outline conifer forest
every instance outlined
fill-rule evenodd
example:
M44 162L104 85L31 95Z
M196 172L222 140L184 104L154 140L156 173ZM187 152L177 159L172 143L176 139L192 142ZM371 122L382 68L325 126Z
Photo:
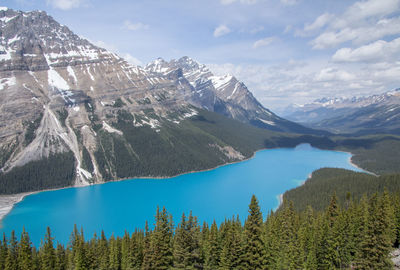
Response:
M198 218L191 213L187 216L183 215L176 226L172 217L165 208L157 209L153 229L146 223L145 228L130 233L126 232L123 237L106 237L104 232L85 239L84 232L75 226L70 238L70 242L65 246L56 242L48 228L40 246L35 248L30 241L28 232L23 231L20 237L12 233L8 236L4 235L0 245L0 269L47 269L110 269L115 270L138 269L393 269L389 254L400 242L400 194L391 194L385 191L380 194L376 193L354 201L349 193L344 202L339 204L336 194L332 195L329 205L324 211L314 211L311 206L301 212L295 210L292 202L283 202L277 211L272 211L263 217L257 198L253 196L250 203L246 221L242 224L238 217L233 217L220 224L199 224Z

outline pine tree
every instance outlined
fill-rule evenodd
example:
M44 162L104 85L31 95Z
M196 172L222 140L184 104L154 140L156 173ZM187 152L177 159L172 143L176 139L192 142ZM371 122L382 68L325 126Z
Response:
M129 233L126 230L125 233L122 239L121 244L121 269L124 270L129 269L133 269L133 261L131 241Z
M217 224L216 224L215 220L214 220L211 226L207 241L206 239L206 243L207 247L205 257L205 269L210 269L208 270L216 269L218 269L217 268L219 264L219 260L221 251L220 242Z
M249 208L249 215L247 220L245 224L245 237L246 241L244 247L244 262L245 268L250 269L262 269L266 268L266 256L264 244L262 237L263 227L263 223L262 214L259 207L257 198L253 194Z
M208 253L209 244L208 246L208 240L210 232L210 229L208 223L205 221L204 221L201 229L200 246L200 259L203 264L203 269L204 267L206 258L206 254Z
M72 247L73 258L74 268L76 270L83 270L87 269L86 249L83 231L81 228L81 233L78 232L76 228L74 230L75 239L74 240L74 244Z
M278 216L280 231L279 236L279 256L277 259L277 268L293 269L297 269L301 263L299 259L299 249L297 237L298 217L295 213L293 203L284 201L282 207L283 207L282 212Z
M182 215L182 219L176 231L174 239L174 267L180 269L193 269L202 267L201 259L200 240L200 228L196 218L192 216L191 212L187 221L184 214Z
M120 266L120 252L119 241L112 235L109 240L109 269L112 270L119 270Z
M222 248L220 258L220 262L219 264L221 269L241 269L244 267L242 259L243 259L243 244L241 232L241 225L239 220L232 219L225 222L224 227Z
M51 235L51 231L49 227L47 227L44 243L40 251L41 253L41 269L46 270L52 270L55 268L55 264L56 260L54 247L53 244L53 239Z
M29 236L27 232L26 233L25 228L23 228L18 248L18 269L23 270L30 270L33 268L32 257L32 248Z
M268 216L265 222L264 229L264 239L266 254L266 261L267 269L274 269L278 268L278 264L280 249L280 238L279 236L281 232L279 220L276 215L272 210Z
M18 263L17 265L18 260L17 259L18 251L17 246L18 244L17 240L15 236L15 232L13 231L12 230L9 242L7 255L6 258L4 270L17 270L18 268Z
M66 253L64 248L61 244L57 244L57 247L55 252L56 256L55 265L54 269L57 270L66 270L67 268L67 262Z
M96 233L95 232L91 240L85 245L86 247L86 261L88 269L99 269L100 267L100 259L98 255L98 238Z
M3 233L3 239L4 240L0 241L0 269L4 269L5 267L5 263L7 255L8 250L7 241L5 233Z
M109 269L109 249L108 247L109 245L105 235L104 231L102 230L98 245L97 246L97 255L99 258L99 269L101 270L105 270Z
M302 269L317 269L316 241L315 232L315 221L313 209L309 206L304 214L303 221L302 221L298 235L300 250L299 252L302 265Z
M172 218L168 214L164 206L163 209L160 213L159 208L157 208L155 228L151 236L151 251L153 256L152 261L152 265L153 269L167 269L171 267L173 263L172 239L173 233L173 229Z
M184 269L188 266L189 256L189 249L187 241L189 236L188 237L189 232L186 229L186 218L185 214L183 214L180 222L175 232L174 241L174 268L180 269Z
M32 270L40 270L41 268L41 264L40 255L38 251L37 251L35 247L32 247Z
M369 201L368 210L365 220L363 231L362 238L358 252L356 262L357 267L361 269L392 269L392 263L389 257L389 252L392 246L393 227L391 222L389 219L393 219L393 208L392 210L385 194L382 198L378 198L378 194L374 194Z
M139 269L141 268L144 257L144 235L143 231L137 231L137 230L132 234L130 246L131 244L132 260L132 265L133 269Z
M143 248L143 258L142 265L141 265L143 270L149 270L153 269L153 255L151 247L151 233L150 233L147 221L146 220L145 227L145 234Z
M319 250L319 267L326 269L330 269L339 267L340 263L339 254L338 249L340 241L340 233L338 223L338 218L340 213L339 206L337 202L337 197L335 192L331 198L330 203L326 210L325 215L325 222L322 223L323 236L320 243Z

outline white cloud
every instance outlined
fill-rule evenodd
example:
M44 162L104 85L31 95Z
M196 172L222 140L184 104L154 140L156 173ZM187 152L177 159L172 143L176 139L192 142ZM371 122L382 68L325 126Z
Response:
M122 57L129 63L134 65L137 66L142 66L143 64L143 62L138 59L130 54L128 53L124 53Z
M387 17L400 9L400 0L370 0L366 1L358 1L346 9L342 14L336 15L325 13L321 15L312 23L305 24L304 29L295 31L298 36L306 36L312 32L325 28L324 32L321 33L310 43L314 49L323 49L336 47L341 44L347 42L351 42L357 45L361 45L387 36L400 34L400 17Z
M81 6L82 5L84 1L80 0L46 0L47 5L50 5L54 7L52 8L56 8L64 10L68 10L73 8L77 8Z
M378 21L374 24L366 26L354 27L347 27L342 29L338 31L333 30L327 31L323 33L313 40L311 43L314 49L323 49L328 48L335 47L347 41L351 41L355 44L362 44L376 40L383 37L393 35L400 34L400 17L395 18L387 19L382 19Z
M332 20L333 16L333 15L329 13L325 13L321 15L311 24L306 24L304 27L304 31L307 32L317 30L323 27L329 23Z
M332 56L332 60L336 62L368 62L372 61L376 62L389 61L397 61L400 57L400 37L389 42L383 40L379 40L369 44L360 47L355 49L347 48L341 48Z
M398 10L400 5L400 0L369 0L367 1L360 1L355 3L347 9L343 17L344 20L348 21L356 21L367 18L377 16L383 16L391 14Z
M348 72L343 70L339 70L334 68L329 67L321 70L315 77L315 81L319 82L336 81L350 81L355 79L354 75Z
M230 30L226 25L221 25L217 27L214 31L213 35L217 38L227 34L231 32L231 28Z
M254 49L258 49L256 48L267 46L274 42L276 39L276 37L268 37L263 39L257 40L258 41L254 42L253 47Z
M150 26L141 22L132 23L131 21L127 20L124 23L124 27L129 30L135 31L145 29L143 30L149 29Z

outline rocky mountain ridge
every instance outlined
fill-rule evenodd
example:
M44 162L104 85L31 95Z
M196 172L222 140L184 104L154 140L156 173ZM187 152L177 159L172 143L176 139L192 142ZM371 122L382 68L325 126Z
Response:
M172 72L177 72L188 81L192 89L185 98L188 102L197 107L203 108L252 125L276 131L306 133L318 133L317 131L311 130L292 122L286 120L278 116L259 103L243 82L241 82L233 76L229 74L222 76L216 76L203 64L201 64L186 56L176 60L174 59L168 62L161 58L159 58L145 66L145 70L151 73L166 76Z
M365 133L398 133L400 129L400 88L381 94L362 97L342 98L325 98L316 100L312 103L299 106L293 106L289 108L284 116L293 121L299 122L314 128L326 129L338 133L358 132Z

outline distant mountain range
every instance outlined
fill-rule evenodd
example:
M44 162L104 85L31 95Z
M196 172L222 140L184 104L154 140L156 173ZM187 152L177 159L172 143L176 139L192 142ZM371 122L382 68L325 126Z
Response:
M187 57L167 62L159 58L145 67L133 66L117 55L97 46L78 36L42 11L23 12L1 7L0 12L0 132L0 193L14 193L30 190L73 185L81 185L137 176L163 176L207 168L248 157L257 149L273 144L270 137L277 136L276 132L317 134L321 133L279 117L260 104L243 83L230 75L218 77L213 75L208 68ZM58 164L73 171L65 169L63 177L57 170ZM265 129L260 130L247 124ZM51 177L59 179L52 182Z
M293 105L287 108L282 115L288 119L308 126L314 128L327 130L336 133L371 134L383 133L400 134L400 89L396 89L379 95L375 95L364 97L342 98L332 98L334 99L325 98L317 100L309 104L301 105Z

